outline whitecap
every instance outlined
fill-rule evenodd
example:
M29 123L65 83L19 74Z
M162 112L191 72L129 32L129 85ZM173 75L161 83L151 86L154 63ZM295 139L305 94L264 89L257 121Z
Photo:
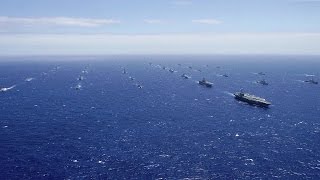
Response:
M145 168L150 169L155 168L160 166L160 164L149 164L151 165L144 166Z

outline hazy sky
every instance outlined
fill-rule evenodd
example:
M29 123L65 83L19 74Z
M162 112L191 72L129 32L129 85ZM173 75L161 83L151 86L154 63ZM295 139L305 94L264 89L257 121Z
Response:
M187 54L304 54L320 54L320 0L81 0L0 0L0 55L47 54Z

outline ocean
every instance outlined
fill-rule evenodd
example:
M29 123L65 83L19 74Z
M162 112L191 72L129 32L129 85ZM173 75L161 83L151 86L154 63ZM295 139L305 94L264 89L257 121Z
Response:
M139 55L129 56L40 56L0 57L0 88L6 88L0 94L0 176L2 180L11 179L320 179L320 85L303 82L310 79L319 80L320 64L320 56L218 55L214 56L168 55ZM232 94L241 90L264 98L273 104L268 108L255 107L235 100ZM214 83L212 88L201 87L197 82L203 78ZM269 85L261 85L255 81L266 79ZM182 73L189 75L190 79L181 78Z

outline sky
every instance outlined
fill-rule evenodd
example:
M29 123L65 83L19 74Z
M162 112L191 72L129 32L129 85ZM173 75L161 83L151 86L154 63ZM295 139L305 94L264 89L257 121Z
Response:
M89 0L29 0L25 1L19 0L0 0L0 55L62 55L145 54L291 54L320 55L320 0Z

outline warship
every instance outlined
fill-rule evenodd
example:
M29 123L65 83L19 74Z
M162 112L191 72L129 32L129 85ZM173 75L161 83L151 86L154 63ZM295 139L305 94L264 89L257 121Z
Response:
M242 91L234 93L234 96L236 100L248 103L248 104L262 107L269 107L267 106L271 105L271 103L267 101L266 100L266 99L252 95L247 93L244 93Z
M190 79L191 77L185 74L182 74L181 77L183 77L185 79Z
M305 80L304 82L312 84L318 84L318 82L313 79L309 79L311 80Z
M267 75L263 72L259 72L258 75Z
M136 87L140 89L144 88L143 87L143 86L139 84L135 84Z
M213 86L213 83L212 83L208 81L204 78L200 81L198 81L199 84L210 88Z
M0 86L0 92L4 92L8 90L8 88L1 88Z
M81 84L77 84L75 87L76 90L80 90L82 87L82 85Z
M26 78L25 80L26 82L30 82L35 79L33 78Z
M256 83L264 85L268 85L268 84L264 79L262 80L256 81Z
M6 88L4 87L0 87L0 92L5 92L10 90L14 88L16 85Z
M88 74L88 71L87 70L83 70L82 73L84 74Z
M224 77L230 77L226 74L221 75Z
M83 76L79 76L78 79L80 81L84 80L84 77Z

